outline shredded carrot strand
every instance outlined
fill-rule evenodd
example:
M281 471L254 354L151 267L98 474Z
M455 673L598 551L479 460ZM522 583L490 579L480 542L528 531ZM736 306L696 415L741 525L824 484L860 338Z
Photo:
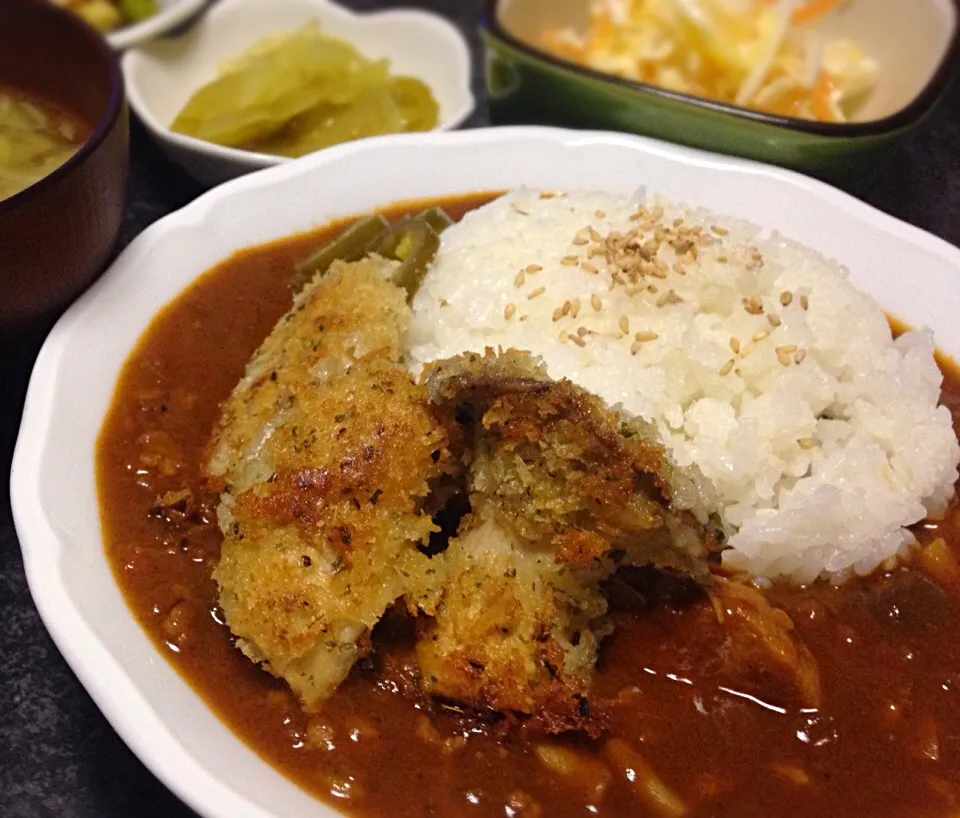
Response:
M817 83L811 96L811 111L815 117L819 120L828 122L835 121L834 113L829 101L835 89L835 85L829 75L822 70L819 75Z
M801 6L795 10L791 16L791 22L796 25L808 22L822 15L845 2L847 0L813 0Z

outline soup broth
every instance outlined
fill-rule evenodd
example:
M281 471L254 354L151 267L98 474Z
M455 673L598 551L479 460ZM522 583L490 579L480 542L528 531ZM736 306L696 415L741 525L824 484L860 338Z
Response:
M15 195L51 173L71 158L89 135L89 128L71 113L40 98L20 91L0 87L0 201Z

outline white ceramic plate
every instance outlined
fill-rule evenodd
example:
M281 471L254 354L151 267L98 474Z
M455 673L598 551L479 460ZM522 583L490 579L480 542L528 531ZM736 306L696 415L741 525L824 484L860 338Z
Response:
M338 147L219 187L147 229L56 325L39 355L30 386L12 471L12 504L30 588L41 614L60 650L116 730L151 770L202 816L209 818L286 818L334 815L265 764L220 723L153 646L127 609L103 554L94 472L94 446L120 369L138 338L159 310L204 271L239 248L274 239L397 200L529 185L555 189L600 188L628 195L640 186L778 229L848 264L855 280L895 314L915 325L931 325L943 350L960 353L960 324L956 321L960 250L879 212L823 184L789 172L631 136L534 128L520 128L378 138Z
M117 51L123 50L164 34L184 23L201 10L208 0L158 0L159 9L158 13L140 23L133 24L106 35L109 44Z
M180 38L154 41L123 56L122 65L130 104L166 153L201 182L213 185L250 171L291 161L286 158L220 146L170 131L169 126L194 92L217 76L219 65L272 34L296 30L311 20L318 20L323 31L352 42L363 55L375 59L388 58L393 73L416 76L429 86L440 107L438 130L450 130L463 123L476 106L470 87L471 63L469 48L461 32L440 16L423 11L407 9L358 14L327 0L221 0L201 21Z

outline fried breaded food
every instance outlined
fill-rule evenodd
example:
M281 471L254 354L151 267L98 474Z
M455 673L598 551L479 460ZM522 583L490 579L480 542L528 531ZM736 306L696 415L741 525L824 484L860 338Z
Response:
M669 509L671 466L653 433L637 423L625 424L620 414L607 408L600 399L568 380L552 381L541 363L527 353L511 351L497 355L466 354L434 364L425 376L431 400L466 427L471 506L492 504L515 533L531 544L551 549L557 562L584 567L613 553L616 562L673 569L699 577L706 577L707 541L696 525Z
M409 315L405 292L388 280L393 264L370 258L355 264L335 264L325 277L309 284L252 359L246 374L224 406L209 465L209 476L223 482L218 517L224 540L217 574L222 609L243 653L286 681L309 704L330 695L369 646L369 632L389 605L402 597L411 609L433 612L442 575L441 561L428 558L418 548L436 528L424 506L433 482L456 467L447 449L447 432L425 394L398 362Z
M550 550L531 547L488 507L485 511L467 518L445 554L448 578L436 618L425 623L416 649L425 691L433 695L461 702L479 710L509 711L530 715L540 727L553 733L576 728L591 731L600 724L592 720L587 695L599 641L610 631L605 620L606 602L597 585L606 569L599 566L589 573L557 563Z
M598 585L623 563L648 564L705 575L707 551L700 536L671 537L671 528L682 529L687 523L666 507L665 458L658 444L640 434L623 435L620 417L592 395L568 381L551 381L542 367L526 353L509 352L498 356L468 354L433 365L425 378L433 401L463 426L469 497L473 515L446 552L449 578L435 620L427 626L417 652L428 692L482 707L531 714L551 731L592 728L586 696L599 642L608 631L605 600Z

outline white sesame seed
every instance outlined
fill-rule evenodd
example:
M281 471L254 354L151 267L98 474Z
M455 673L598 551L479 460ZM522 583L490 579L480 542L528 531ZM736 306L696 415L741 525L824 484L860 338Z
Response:
M561 258L561 264L565 266L576 266L579 261L579 257L574 255L569 255Z
M807 355L807 351L803 349L799 349L794 356L794 360L796 364L802 363L805 359Z
M621 331L625 334L629 334L630 329L628 316L624 315L621 315L618 320L618 325Z
M528 300L532 300L543 294L545 291L545 287L541 286L541 287L537 288L531 292L527 295Z
M739 339L735 337L731 337L729 344L732 351L736 354L740 352L741 346Z
M639 352L642 347L642 343L638 341L634 341L631 345L630 349L631 355L635 355Z
M572 318L576 319L581 307L581 303L579 297L570 302L571 305L570 314Z
M543 266L536 264L529 264L524 270L525 273L531 274L536 273L543 270Z
M514 285L519 288L523 286L525 282L525 274L522 269L515 277L514 281Z
M659 339L659 334L652 331L637 331L634 336L636 342L642 343Z
M570 340L582 348L586 346L586 342L582 337L578 336L570 336Z
M516 312L516 305L513 303L508 303L504 310L504 317L506 320L510 320Z
M811 438L802 438L797 440L798 445L803 449L808 450L814 448L816 445L816 441Z
M719 368L718 374L722 377L728 375L732 370L735 364L735 359L729 359Z
M783 291L780 296L780 303L784 306L789 306L793 299L793 294L788 291Z

